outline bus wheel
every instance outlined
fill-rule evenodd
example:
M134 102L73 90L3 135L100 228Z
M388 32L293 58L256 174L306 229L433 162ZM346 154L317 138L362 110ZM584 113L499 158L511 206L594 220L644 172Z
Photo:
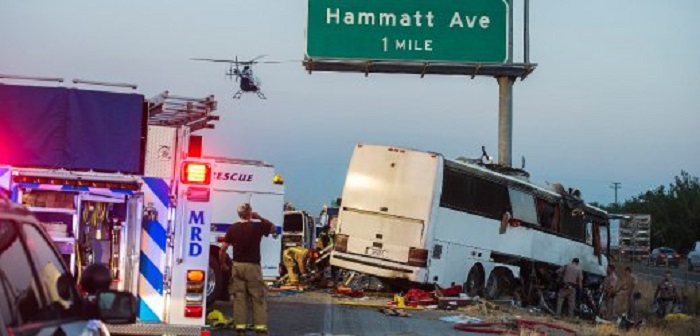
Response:
M211 307L215 301L221 297L223 291L225 286L224 282L224 275L222 270L217 261L218 256L210 255L209 262L209 268L208 268L206 293L207 297L207 307Z
M499 282L501 281L499 272L493 271L490 275L487 282L486 281L485 295L487 299L491 300L495 299L499 297Z
M511 296L514 301L519 301L520 299L514 297L518 285L512 273L509 269L501 267L497 267L490 273L487 283L486 281L485 295L487 299L491 300Z
M464 289L467 295L471 297L478 296L476 295L483 297L484 293L484 278L485 278L483 269L480 264L477 264L472 267L468 273L467 280L464 286Z

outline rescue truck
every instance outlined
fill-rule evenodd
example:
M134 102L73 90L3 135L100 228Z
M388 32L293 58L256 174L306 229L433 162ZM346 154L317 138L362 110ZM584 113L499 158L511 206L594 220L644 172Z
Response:
M228 286L231 272L225 273L220 268L218 255L220 250L220 244L224 238L228 227L239 219L236 209L241 203L249 203L255 211L272 222L276 226L278 236L282 231L284 200L284 181L282 176L277 174L273 165L263 161L257 160L234 159L215 157L211 157L213 164L211 183L212 189L211 201L214 209L211 223L209 283L207 290L207 298L210 303L218 299L229 299ZM263 237L260 245L261 253L261 266L264 280L271 283L280 277L282 264L281 260L282 248L281 238ZM228 257L232 258L232 248L227 251Z
M135 100L143 111L143 123L138 124L137 136L143 138L142 172L110 170L35 167L5 161L7 153L0 150L0 187L9 190L13 201L24 205L37 216L62 254L67 265L78 281L84 268L92 263L106 263L112 272L114 289L132 292L138 299L138 322L130 325L108 325L111 334L200 335L206 328L207 300L216 288L225 288L217 258L211 258L218 250L216 235L221 225L213 225L213 220L230 224L238 218L227 212L241 199L230 195L245 195L255 209L279 226L282 221L284 187L282 177L274 174L274 167L263 162L201 157L201 137L192 134L202 129L213 128L217 103L213 96L198 98L175 96L165 92L151 99L145 99L140 95L111 92L90 91L59 87L15 87L0 85L0 97L6 98L4 114L14 106L24 106L29 96L35 101L50 95L54 100L63 95L69 96L61 109L72 111L74 100L82 107L112 101ZM221 181L230 181L235 173L238 182L254 182L255 172L230 171L228 179L223 179L233 163L265 167L272 176L259 176L270 180L267 194L275 203L263 203L249 191L236 189L238 185L224 186ZM278 238L276 251L274 242L265 242L273 251L269 264L277 262L274 268L279 273L280 242ZM136 104L121 104L121 111ZM134 130L119 130L130 137ZM12 102L12 94L25 96ZM105 128L102 133L120 133ZM95 132L92 139L101 137ZM216 203L218 213L213 211Z

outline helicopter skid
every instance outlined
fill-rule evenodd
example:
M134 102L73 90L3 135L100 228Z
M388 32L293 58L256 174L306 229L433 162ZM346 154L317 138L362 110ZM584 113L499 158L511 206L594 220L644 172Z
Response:
M242 96L244 92L243 90L239 90L234 94L232 98L235 99L240 99ZM263 91L257 90L259 91L254 91L260 99L267 99L266 96L261 92Z

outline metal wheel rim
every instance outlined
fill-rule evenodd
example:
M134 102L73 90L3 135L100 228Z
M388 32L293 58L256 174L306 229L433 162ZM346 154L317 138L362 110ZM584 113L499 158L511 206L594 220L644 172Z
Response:
M216 275L213 268L211 266L208 268L208 272L207 276L208 278L206 292L207 297L211 295L213 293L216 283Z
M496 298L498 294L498 276L494 275L491 275L488 280L486 286L485 290L486 292L486 296L491 299Z
M466 285L467 285L465 289L466 289L467 293L472 292L476 295L478 295L478 287L480 284L478 271L475 270L475 269L471 269L469 273L467 278Z

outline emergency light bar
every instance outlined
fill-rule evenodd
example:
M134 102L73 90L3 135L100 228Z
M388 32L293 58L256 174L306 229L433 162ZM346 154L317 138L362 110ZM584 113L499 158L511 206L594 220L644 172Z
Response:
M211 178L211 167L209 164L197 162L184 162L183 165L181 180L184 183L188 184L192 184L209 185Z

